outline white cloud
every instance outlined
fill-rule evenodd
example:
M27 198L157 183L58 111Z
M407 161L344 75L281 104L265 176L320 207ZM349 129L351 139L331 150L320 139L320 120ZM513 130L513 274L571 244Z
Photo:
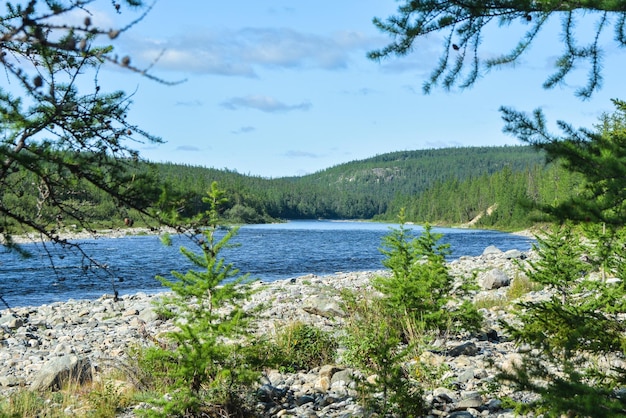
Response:
M376 45L374 39L355 31L346 31L323 35L300 32L289 28L244 28L237 30L211 31L189 34L172 39L166 42L150 40L134 41L140 44L132 49L142 51L141 58L152 63L161 53L158 63L158 68L179 71L233 76L256 77L259 69L266 68L313 69L336 70L348 67L353 54L363 55Z
M305 111L309 110L312 106L310 102L304 102L297 104L289 105L268 96L254 95L250 95L243 97L233 97L221 103L221 106L230 110L236 110L244 108L254 109L269 113L279 113L297 110Z
M178 101L174 104L177 106L190 107L199 107L203 106L204 103L202 101L198 100L190 100L186 101Z

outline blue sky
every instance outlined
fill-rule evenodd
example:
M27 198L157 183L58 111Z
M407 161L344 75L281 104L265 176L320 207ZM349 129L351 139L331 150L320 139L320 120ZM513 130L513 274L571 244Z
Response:
M159 53L165 51L150 72L166 80L188 80L176 86L168 86L110 67L99 76L113 89L122 89L134 95L129 120L166 141L163 145L136 145L142 156L153 161L182 163L235 170L241 173L271 177L308 174L345 162L394 151L446 147L520 144L516 139L502 133L502 123L498 108L504 105L527 111L542 107L549 120L563 119L577 126L591 126L602 112L612 110L610 98L626 98L626 85L623 81L626 54L611 42L612 31L607 31L605 57L604 86L591 100L581 101L573 93L585 81L588 68L583 67L567 79L567 84L547 91L541 85L553 71L552 64L562 49L557 16L540 36L531 51L518 64L486 74L469 90L448 92L438 89L425 96L420 89L441 53L441 39L436 36L420 41L411 55L378 63L366 59L366 52L384 46L389 39L371 24L373 16L386 17L395 12L398 3L392 0L361 0L321 1L287 0L175 1L159 0L145 19L120 37L114 45L120 56L129 55L135 65L146 68ZM488 57L508 51L516 43L522 28L517 27L487 32L481 53ZM123 24L134 16L126 13L116 17L111 13L101 19ZM588 39L593 32L582 27L580 39ZM109 2L103 2L102 11L110 12Z

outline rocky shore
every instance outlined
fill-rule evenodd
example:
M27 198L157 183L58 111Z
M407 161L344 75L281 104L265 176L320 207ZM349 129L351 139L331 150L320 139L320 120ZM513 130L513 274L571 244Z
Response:
M16 308L0 311L0 397L20 388L44 389L58 385L63 372L95 379L111 368L118 368L125 364L130 348L152 344L164 332L172 328L172 322L161 320L154 310L153 301L161 296L138 293L115 301L112 295L105 295L96 300L73 300L41 306ZM506 368L519 359L518 349L504 337L497 321L509 314L498 306L481 310L485 317L484 333L460 339L441 340L419 360L434 367L445 366L445 373L440 379L448 384L433 388L426 393L433 417L514 417L513 413L503 408L500 399L511 392L495 383L496 366ZM251 310L263 305L256 332L260 335L270 335L283 325L298 321L313 324L329 331L339 331L346 314L341 308L339 291L344 288L368 290L372 277L388 273L380 271L340 273L330 276L304 276L292 280L253 284L257 291L244 307ZM258 406L268 416L327 417L364 416L358 404L351 370L338 362L317 369L295 373L268 372L259 383ZM450 272L458 278L476 275L482 290L473 295L475 299L497 300L505 298L507 286L519 272L515 262L533 256L513 249L505 253L491 246L480 257L462 257L449 264ZM526 298L542 297L541 293L529 293ZM124 416L132 416L134 411L127 411Z

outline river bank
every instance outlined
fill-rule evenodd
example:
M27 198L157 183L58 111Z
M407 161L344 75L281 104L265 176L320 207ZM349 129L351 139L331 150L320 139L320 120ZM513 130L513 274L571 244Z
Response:
M168 233L174 235L177 231L173 228L162 226L157 228L141 227L129 227L105 229L94 231L80 230L82 231L74 231L70 228L66 228L58 233L59 238L63 240L74 241L78 241L91 239L114 238L121 238L131 236L158 235ZM50 240L41 234L29 233L27 234L20 234L12 236L13 243L30 243ZM534 238L538 228L530 228L517 231L498 231L529 238ZM458 228L465 229L472 229L466 225L462 225ZM4 239L0 235L0 245L4 244ZM356 221L347 221L350 222L358 222Z
M172 321L164 320L155 313L153 302L161 295L139 293L122 296L118 302L109 294L94 300L73 300L34 307L25 307L0 311L0 393L6 395L18 389L44 387L49 379L50 368L61 359L77 361L88 369L94 379L99 379L112 369L124 370L130 348L152 344L173 327ZM506 418L514 415L501 407L500 398L510 394L505 386L492 391L496 368L513 364L519 356L516 348L504 338L498 321L509 315L501 306L482 310L485 317L485 333L458 340L450 339L436 342L440 348L421 359L434 367L445 366L446 371L441 380L457 382L449 389L450 385L434 385L425 396L432 406L433 416L494 417ZM347 313L341 309L340 289L371 290L371 277L388 273L382 270L320 276L310 275L287 280L254 283L255 293L244 307L250 311L263 306L253 332L259 335L273 335L283 326L297 321L312 324L331 332L339 332ZM267 412L267 416L304 416L331 417L362 416L351 369L341 364L340 358L336 364L297 373L283 373L271 369L259 384L261 388L292 394L279 402L259 400L259 407ZM475 301L505 299L506 280L496 285L486 274L498 272L499 277L513 278L519 271L514 261L528 258L529 254L514 250L503 252L490 246L479 257L462 257L448 264L451 274L459 279L477 273L482 289L473 296ZM124 416L133 416L131 407ZM460 411L467 415L451 415ZM140 404L134 408L146 407Z
M94 239L100 239L109 238L113 239L131 236L156 235L167 233L173 233L177 232L173 228L165 227L154 228L142 227L126 227L122 228L104 229L94 231L89 231L85 230L75 231L70 228L63 229L57 233L60 240L66 240L70 242ZM19 244L34 243L44 241L51 241L48 237L42 234L34 233L13 235L11 238L13 242ZM0 245L5 244L4 238L0 236Z

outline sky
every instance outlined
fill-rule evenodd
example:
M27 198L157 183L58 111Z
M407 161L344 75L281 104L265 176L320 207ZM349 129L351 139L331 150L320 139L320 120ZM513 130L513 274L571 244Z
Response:
M513 66L484 73L471 89L446 91L440 88L425 96L420 89L438 60L442 47L442 38L436 35L419 41L410 55L376 62L367 59L367 52L385 46L391 39L372 24L372 17L386 18L395 12L399 3L393 0L234 0L224 1L158 0L146 17L114 41L116 52L141 68L150 67L151 74L167 81L186 80L177 85L165 85L111 66L101 70L100 77L104 85L133 94L128 120L166 141L162 145L140 144L134 146L144 158L156 162L169 162L233 170L240 173L265 177L298 176L313 173L346 162L364 159L388 152L448 147L520 145L519 140L502 132L503 123L498 109L502 105L529 112L541 106L549 121L564 120L576 127L591 127L602 113L613 110L610 98L626 98L626 85L622 72L626 65L626 51L617 49L607 30L603 88L590 100L582 101L573 94L585 82L588 68L584 65L567 79L565 84L546 91L541 84L554 72L554 61L562 51L558 17L542 32L529 53ZM521 27L493 29L486 32L481 49L482 57L495 56L510 51L523 32ZM110 1L102 1L93 17L95 23L123 26L136 16L131 13L113 14ZM580 40L591 38L594 15L586 15L581 22Z

